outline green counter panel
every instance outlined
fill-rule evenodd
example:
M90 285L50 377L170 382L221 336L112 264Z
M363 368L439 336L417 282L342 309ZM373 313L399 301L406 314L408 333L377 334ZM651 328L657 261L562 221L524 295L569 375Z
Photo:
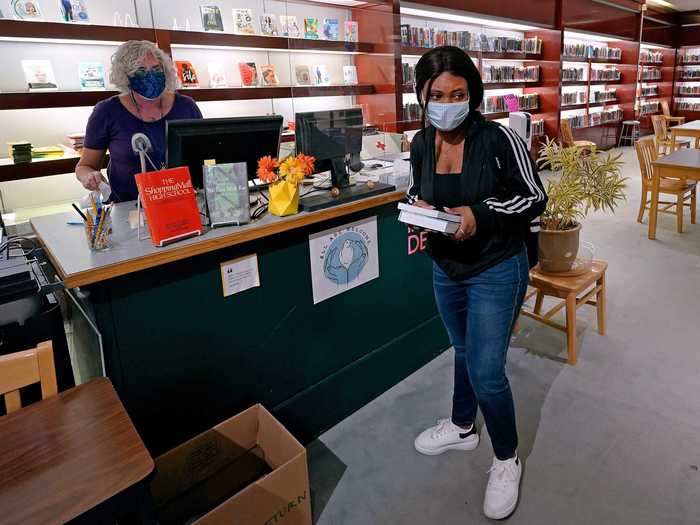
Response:
M276 413L302 441L308 441L367 403L450 346L434 305L430 259L424 255L407 255L407 227L397 222L396 206L392 204L351 216L106 281L90 288L99 326L103 334L106 367L133 421L153 454L160 453L258 401ZM378 219L380 278L314 306L312 296L308 239L309 234L375 215ZM229 297L223 297L219 263L253 253L258 253L262 287Z

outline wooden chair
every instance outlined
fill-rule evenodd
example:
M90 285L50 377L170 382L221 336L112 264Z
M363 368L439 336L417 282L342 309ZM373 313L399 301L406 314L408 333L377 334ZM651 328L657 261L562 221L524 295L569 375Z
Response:
M663 178L660 182L659 192L676 196L676 202L664 201L659 201L659 211L665 213L675 213L670 209L674 207L677 218L677 232L682 234L684 207L690 207L692 224L696 224L697 181L690 182L676 179ZM642 223L644 211L650 208L650 201L649 194L652 190L654 162L657 158L656 150L652 137L646 137L634 143L639 162L642 179L642 194L637 222Z
M576 141L574 138L571 126L567 119L561 119L561 132L562 140L564 147L575 147L587 150L590 150L596 147L595 143L591 141L582 140Z
M536 302L533 310L523 306L521 314L565 333L567 337L568 364L575 365L577 361L577 347L576 330L577 310L584 305L595 306L599 335L605 335L606 327L605 311L606 307L606 277L607 263L603 261L593 261L590 269L585 273L578 276L561 276L545 274L540 271L539 265L529 271L529 286L533 289L526 296L526 300L536 295ZM543 314L542 309L545 295L564 300ZM566 312L566 324L562 324L552 319L552 317L564 308Z
M671 145L671 139L668 131L667 122L663 115L653 115L651 118L653 126L656 143L656 155L659 156L670 153ZM682 147L690 147L691 143L691 139L685 139L677 136L676 141L676 150Z
M669 122L673 125L681 125L685 123L685 117L675 116L671 116L670 110L669 106L668 101L664 100L665 101L661 101L661 105L664 119L668 124Z
M0 357L0 395L4 395L6 410L8 414L21 408L21 403L19 389L25 386L37 383L41 383L42 399L52 396L57 395L57 384L53 353L52 342L41 342L36 348L7 355Z

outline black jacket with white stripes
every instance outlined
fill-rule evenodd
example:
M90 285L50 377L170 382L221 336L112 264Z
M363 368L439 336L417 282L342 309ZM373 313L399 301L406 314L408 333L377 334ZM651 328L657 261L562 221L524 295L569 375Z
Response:
M545 210L547 198L535 164L531 159L525 143L515 132L497 123L488 121L478 112L472 112L464 124L466 131L463 165L460 184L462 205L470 206L476 219L477 231L475 236L465 242L456 242L441 234L430 234L428 238L428 251L438 265L454 280L466 280L519 253L532 224ZM411 145L411 157L412 177L408 192L409 203L421 199L428 203L433 203L435 172L435 128L429 126L416 134Z

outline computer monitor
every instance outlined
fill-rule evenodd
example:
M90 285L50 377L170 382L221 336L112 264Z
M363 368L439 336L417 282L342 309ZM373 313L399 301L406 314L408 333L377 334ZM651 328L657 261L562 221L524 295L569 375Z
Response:
M268 116L203 119L189 119L166 122L167 145L166 160L168 168L188 166L194 187L198 189L203 187L202 167L205 160L214 159L216 164L246 162L248 177L251 181L256 178L257 160L266 155L277 157L279 153L280 137L284 118L279 115Z
M330 170L333 187L339 190L338 196L330 194L309 196L301 200L301 208L307 211L314 211L334 206L342 203L361 199L395 190L394 186L376 183L372 185L351 185L350 180L350 171L359 172L363 167L360 157L362 146L363 117L361 108L297 113L295 117L296 151L316 158L315 169L317 173Z
M358 172L361 168L360 155L362 148L362 139L363 117L361 107L348 109L297 113L295 118L296 148L297 152L312 156L316 159L315 169L317 173L331 170L333 187L342 188L350 186L348 168Z

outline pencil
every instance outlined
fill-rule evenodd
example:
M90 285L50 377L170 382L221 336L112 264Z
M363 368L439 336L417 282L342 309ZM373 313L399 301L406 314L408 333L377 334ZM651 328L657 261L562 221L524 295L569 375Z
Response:
M87 222L87 218L86 216L75 203L72 203L72 206L75 210L82 218L83 220Z

